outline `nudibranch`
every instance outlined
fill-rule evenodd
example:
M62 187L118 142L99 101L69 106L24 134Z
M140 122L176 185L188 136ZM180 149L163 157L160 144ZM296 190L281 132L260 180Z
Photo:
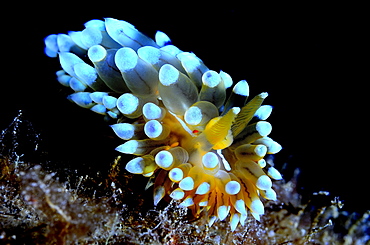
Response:
M235 230L239 223L244 226L248 211L257 221L264 212L264 206L261 198L276 200L276 193L272 188L272 179L279 180L283 178L271 162L264 159L267 154L275 154L283 148L268 136L271 131L271 124L265 120L271 115L272 106L262 104L268 94L264 92L249 100L249 84L244 80L237 82L234 86L231 76L224 71L217 72L209 69L194 53L182 51L171 43L170 39L165 33L158 31L154 40L141 33L131 23L111 18L103 20L92 20L85 23L85 29L81 31L72 31L67 34L48 35L45 39L45 53L50 57L58 57L62 68L57 74L57 81L75 91L68 98L79 106L113 119L116 123L111 126L115 134L126 141L115 149L119 152L136 156L125 165L127 171L149 177L147 188L154 186L154 206L167 195L178 202L180 207L188 207L196 218L203 211L208 213L210 226L217 220L229 219L231 230Z

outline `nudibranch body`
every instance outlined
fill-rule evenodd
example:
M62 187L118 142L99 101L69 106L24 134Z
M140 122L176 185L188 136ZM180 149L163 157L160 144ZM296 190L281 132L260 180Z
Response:
M225 90L233 85L232 78L227 73L210 70L195 54L182 51L172 44L168 36L158 30L154 41L138 31L129 23L111 18L103 20L92 20L86 23L83 31L48 36L45 40L45 53L51 57L59 57L62 70L57 72L57 79L63 85L72 88L75 92L69 96L70 100L80 106L118 121L111 126L117 136L126 141L115 149L122 153L136 155L126 166L126 170L132 173L150 177L147 187L154 185L154 202L156 206L163 197L168 196L178 201L180 207L188 207L196 217L204 210L208 213L210 225L217 220L225 220L228 216L232 231L240 224L244 225L248 212L258 220L265 210L260 197L276 201L276 194L272 187L272 179L278 180L282 178L279 172L263 158L268 154L274 154L281 150L281 146L269 137L271 130L271 124L265 121L271 113L272 107L262 104L268 93L262 93L249 100L249 85L244 79L235 84L228 96Z

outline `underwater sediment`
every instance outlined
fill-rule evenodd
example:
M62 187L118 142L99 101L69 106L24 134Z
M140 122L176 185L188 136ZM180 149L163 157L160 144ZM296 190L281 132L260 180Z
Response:
M42 143L43 138L26 118L20 113L8 128L4 129L1 134L0 165L1 169L0 182L0 242L8 244L100 244L278 244L368 244L370 239L368 234L369 224L369 211L362 214L346 212L340 199L325 192L315 193L305 197L306 202L302 201L302 197L297 190L298 170L292 179L276 182L274 188L279 198L278 201L264 201L265 213L258 221L250 215L246 220L244 226L238 226L233 233L227 220L216 222L210 227L206 214L194 219L187 208L178 206L177 202L173 201L154 207L151 193L142 189L145 185L138 184L143 177L133 175L124 170L125 163L120 157L104 164L108 164L108 171L91 172L87 174L81 174L77 166L68 166L48 156L45 160L45 147Z

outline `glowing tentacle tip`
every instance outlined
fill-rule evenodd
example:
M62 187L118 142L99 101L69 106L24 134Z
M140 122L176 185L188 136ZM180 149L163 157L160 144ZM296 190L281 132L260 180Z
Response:
M145 166L144 159L142 157L138 157L129 161L126 165L125 169L129 172L135 174L142 174L144 171Z
M154 205L156 206L159 202L165 195L165 188L163 186L159 186L155 188L154 191Z
M199 101L194 104L185 112L184 119L187 124L194 125L205 125L213 118L218 116L219 114L218 108L215 105L208 101Z
M275 191L271 188L269 189L268 189L264 191L264 195L266 199L276 201L277 199L277 195Z
M143 115L149 120L160 120L164 117L165 113L165 111L161 108L155 104L151 102L147 102L143 107Z
M201 207L205 207L208 206L208 200L205 200L200 202L197 204Z
M69 87L71 88L76 92L81 92L85 91L85 90L87 87L87 85L79 80L73 77L69 80Z
M263 120L265 120L271 115L273 107L270 105L262 105L255 113L255 115L258 119Z
M99 45L95 45L95 46L90 47L88 51L88 56L90 60L94 63L96 63L103 60L106 56L107 54L107 50L103 47Z
M95 105L92 100L89 92L79 92L72 94L67 97L69 99L78 105L84 108L90 108Z
M267 147L264 145L257 145L255 149L255 151L256 155L260 157L264 157L266 155L267 151Z
M169 178L174 182L178 182L182 180L184 176L184 174L182 170L183 169L178 168L174 168L170 170L169 174Z
M180 72L174 67L172 65L166 64L161 69L159 74L160 78L160 82L165 86L169 86L174 84L177 83L180 76Z
M246 225L245 224L245 222L248 216L246 212L245 214L241 214L240 216L240 220L239 221L242 226Z
M261 122L258 122L256 126L256 130L263 136L266 136L270 134L272 130L272 125L270 123L263 121L259 121Z
M194 202L192 198L191 197L186 197L188 198L184 198L186 199L178 205L181 207L188 207L194 205Z
M202 162L204 166L205 167L209 169L213 169L217 167L219 164L219 160L218 156L215 153L211 152L207 152L202 158Z
M136 52L133 49L129 48L122 48L118 50L115 57L115 62L120 71L123 72L129 71L135 68L137 64L138 56Z
M239 199L238 201L237 199L234 205L235 208L239 213L244 214L246 215L247 213L245 203L243 199Z
M57 44L60 52L69 52L72 47L74 46L74 42L72 41L71 37L65 34L58 34L57 37Z
M164 150L162 151L160 151L155 157L155 161L158 166L164 169L169 169L173 165L174 161L173 155L168 151Z
M138 97L134 95L129 93L125 93L118 98L117 103L117 107L121 113L125 115L129 115L134 114L137 110L139 106L140 103Z
M163 129L163 128L160 122L156 120L152 120L148 122L147 122L144 127L144 131L149 138L155 138L159 136L162 133Z
M191 107L186 111L185 116L185 120L188 124L192 125L196 125L200 123L202 119L202 112L200 108L196 107Z
M162 47L168 45L172 44L171 43L171 39L163 32L159 31L157 31L155 35L155 40L158 45L158 46Z
M219 206L217 210L217 215L220 220L221 221L225 219L229 213L230 209L230 206L222 205L223 206Z
M80 63L84 63L84 61L76 55L72 53L68 52L61 52L60 51L59 56L60 63L63 69L64 70L70 75L76 77L77 75L75 74L74 67L75 65Z
M53 57L57 57L57 54L59 50L57 43L57 35L55 34L53 34L48 36L44 39L45 47L45 54L50 57L55 58Z
M239 183L239 182L233 180L229 182L225 185L225 191L230 195L234 195L238 193L239 193L239 192L241 188L240 184Z
M89 48L92 46L97 45L101 43L103 38L102 34L100 30L96 28L89 27L89 28L84 29L81 33L81 41L83 45L87 48Z
M127 123L120 123L118 124L110 125L110 126L118 137L122 139L127 140L131 139L135 134L135 129L134 125Z
M282 150L282 146L278 143L275 141L273 141L271 145L270 146L269 148L268 146L268 154L275 154L281 151Z
M69 82L72 77L66 74L64 70L61 70L56 72L57 77L57 81L61 84L66 87L69 87Z
M134 154L138 148L139 147L139 143L135 140L130 140L120 145L114 150L121 152L121 153L130 154Z
M175 190L171 192L170 197L175 200L181 200L183 197L184 199L185 193L182 189L178 188L176 189Z
M226 89L232 86L233 82L233 81L230 75L227 73L223 71L220 71L219 75L220 75L224 83L225 89Z
M179 186L182 190L189 191L194 189L194 181L192 177L189 176L183 179L179 182Z
M90 110L95 112L99 114L106 115L107 110L105 106L100 104L96 104L98 105L93 106Z
M103 98L109 94L106 92L94 92L90 94L91 99L96 103L103 104Z
M202 195L206 194L210 191L210 187L211 187L209 183L208 182L204 182L202 183L198 186L196 191L195 194Z
M251 202L251 207L250 207L252 211L253 212L260 215L264 214L264 206L261 200L260 199L256 199Z
M248 81L242 80L240 81L234 86L233 91L236 94L243 96L249 96L249 86L247 82Z
M256 184L257 188L258 188L262 190L266 190L271 188L272 186L272 182L270 178L266 175L264 175L260 176L257 180Z
M266 167L267 163L265 159L261 159L259 160L258 160L257 164L262 168Z
M112 96L104 96L102 102L105 107L110 110L116 107L117 100L118 99Z
M270 167L267 172L268 175L272 178L276 180L280 180L282 179L282 175L280 173L276 168L272 167Z
M222 81L221 78L221 77L217 72L213 71L208 71L204 73L202 77L202 80L205 85L211 88L213 88L217 86Z
M231 216L230 223L230 225L231 231L235 231L236 228L240 220L240 218L239 214L235 213Z

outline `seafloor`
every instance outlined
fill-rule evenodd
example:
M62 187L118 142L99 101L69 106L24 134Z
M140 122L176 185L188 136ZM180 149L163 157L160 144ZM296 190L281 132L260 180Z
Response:
M266 211L259 222L249 217L245 226L237 228L235 232L230 231L228 221L218 222L208 227L206 212L198 219L192 218L186 209L178 208L176 202L167 203L163 201L155 208L152 203L151 189L145 191L145 181L142 176L134 176L124 170L125 160L117 156L108 167L81 172L77 168L49 157L42 147L42 135L36 132L31 123L20 112L11 124L3 130L0 136L0 244L370 244L369 211L362 213L353 213L346 211L341 199L324 192L314 193L303 197L297 190L299 175L298 168L291 180L277 181L273 184L278 196L278 201L265 202Z

